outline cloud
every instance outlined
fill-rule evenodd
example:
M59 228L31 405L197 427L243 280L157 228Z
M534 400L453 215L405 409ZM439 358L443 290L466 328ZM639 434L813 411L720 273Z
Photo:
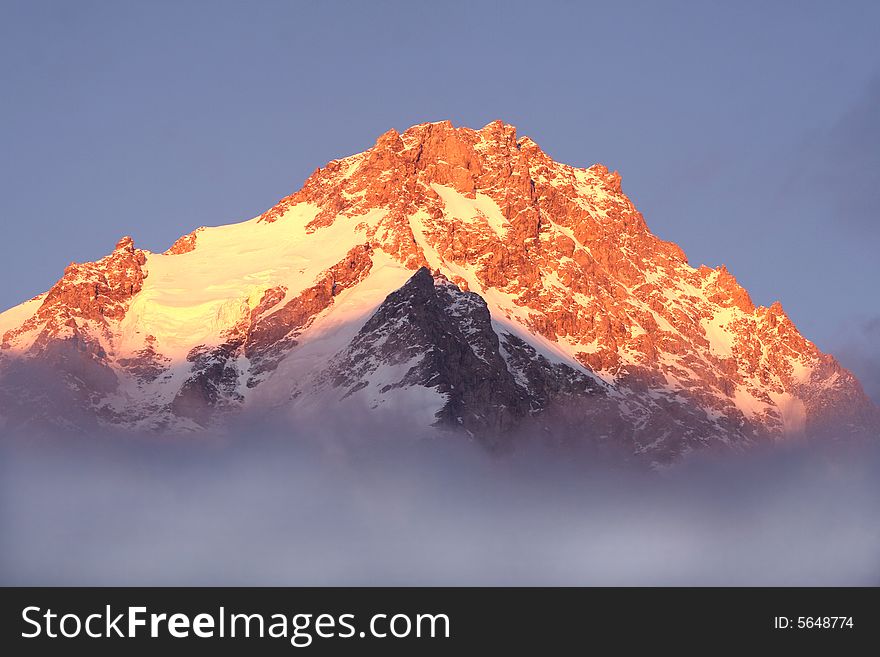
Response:
M25 448L5 443L0 453L0 584L455 585L746 585L880 585L879 452L867 448L781 449L711 460L704 456L662 473L592 466L566 452L535 449L499 457L468 443L448 440L402 440L374 434L353 442L310 430L311 437L285 435L266 439L256 427L245 435L161 445L153 442L111 440Z

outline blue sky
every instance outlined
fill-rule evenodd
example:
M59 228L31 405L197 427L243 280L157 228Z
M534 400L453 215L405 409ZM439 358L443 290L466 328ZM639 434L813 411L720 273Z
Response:
M585 167L599 161L622 172L623 185L655 233L682 246L693 264L726 265L760 304L779 299L805 335L827 350L838 351L863 377L880 376L880 333L880 257L880 3L870 2L236 2L183 0L179 2L3 1L0 5L0 215L3 227L0 304L4 309L49 288L69 262L100 258L126 233L145 249L162 250L191 228L249 219L299 187L309 172L331 159L365 149L385 130L441 118L477 128L498 117L515 125L557 160Z

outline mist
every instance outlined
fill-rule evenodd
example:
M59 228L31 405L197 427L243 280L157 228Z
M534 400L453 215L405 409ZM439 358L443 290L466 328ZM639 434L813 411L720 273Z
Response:
M740 454L697 455L663 471L595 459L590 453L531 445L500 454L448 434L413 436L402 430L364 424L355 432L332 426L290 429L238 426L211 435L165 438L110 435L57 439L6 436L0 445L0 585L880 585L880 451L877 447L828 441L763 448Z

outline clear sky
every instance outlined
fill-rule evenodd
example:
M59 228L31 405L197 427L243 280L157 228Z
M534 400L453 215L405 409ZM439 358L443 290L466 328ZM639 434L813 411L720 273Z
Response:
M0 0L0 281L0 307L6 308L49 288L70 261L96 260L126 233L141 247L160 251L198 225L214 225L249 219L299 187L309 172L326 161L366 149L385 130L443 118L476 128L498 117L531 137L556 160L580 166L601 162L622 172L624 189L644 214L653 232L682 246L693 264L726 265L761 305L779 299L805 335L855 369L876 398L880 390L880 2L478 2L295 2L192 0L169 2Z

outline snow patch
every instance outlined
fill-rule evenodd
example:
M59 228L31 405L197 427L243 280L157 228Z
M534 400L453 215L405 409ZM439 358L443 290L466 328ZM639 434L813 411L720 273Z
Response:
M733 351L736 344L735 334L728 328L737 317L738 309L732 308L717 308L711 318L702 318L700 324L709 342L709 349L713 355L723 358L729 358L733 356Z
M471 199L452 188L435 183L431 183L431 187L441 198L445 207L446 214L464 221L484 221L500 238L505 235L507 228L507 223L499 207L491 197L481 193L476 193L476 199Z

